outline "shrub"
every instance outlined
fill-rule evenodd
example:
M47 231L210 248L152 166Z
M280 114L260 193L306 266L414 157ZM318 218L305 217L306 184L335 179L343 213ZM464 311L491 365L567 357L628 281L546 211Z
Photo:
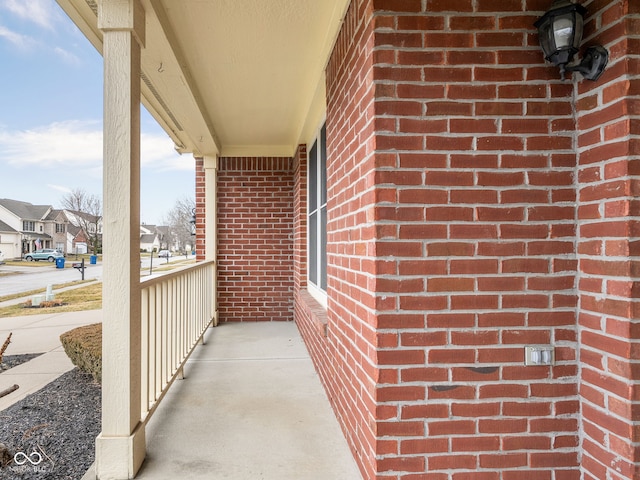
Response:
M67 355L71 359L72 363L82 371L92 374L94 378L97 382L101 382L102 364L102 324L98 323L90 325L79 327L64 333L60 337L61 342Z

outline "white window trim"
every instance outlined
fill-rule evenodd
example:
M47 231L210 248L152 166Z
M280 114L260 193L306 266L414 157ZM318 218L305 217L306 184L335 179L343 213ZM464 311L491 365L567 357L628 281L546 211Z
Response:
M327 292L324 291L315 286L316 285L308 281L307 281L307 290L310 295L321 305L327 310L328 300Z
M328 304L327 297L327 293L310 280L310 268L309 261L310 245L309 204L310 206L309 189L311 172L309 171L311 150L314 142L318 141L318 149L320 145L321 130L326 123L326 118L324 115L319 124L315 130L313 136L307 143L307 200L307 206L305 214L307 221L307 292L326 309ZM320 210L320 184L318 181L317 195L318 193L317 205L318 219L321 219ZM320 255L320 249L317 249L318 258ZM318 168L321 162L317 162ZM321 232L318 228L318 234ZM317 172L314 174L317 176ZM318 268L320 263L319 261Z

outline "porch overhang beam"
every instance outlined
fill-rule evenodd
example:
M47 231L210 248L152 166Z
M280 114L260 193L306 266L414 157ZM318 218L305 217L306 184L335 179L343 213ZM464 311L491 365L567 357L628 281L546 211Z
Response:
M153 68L146 69L152 78L157 79L156 84L163 86L164 82L159 77L172 75L174 83L180 82L183 86L182 91L171 88L165 89L170 93L169 97L175 102L177 98L181 98L181 103L189 103L193 110L198 112L198 116L186 116L182 120L192 142L178 150L182 153L192 153L196 156L214 156L220 153L220 142L198 87L188 66L186 59L176 35L170 23L166 12L160 0L148 0L156 21L153 25L158 27L158 32L154 36L158 43L148 45L146 62L152 61L154 54L158 55L156 62L158 68L154 73ZM167 59L166 65L161 59Z
M142 51L140 72L141 90L141 102L172 140L178 153L193 153L197 156L220 154L220 146L211 122L202 105L198 91L192 88L194 83L185 65L179 61L174 43L166 35L154 8L149 0L139 0L146 17L146 48ZM103 54L104 46L103 32L98 27L97 2L88 2L84 0L55 0L89 40L99 53ZM162 16L163 9L160 5L159 10ZM96 4L90 8L89 3Z

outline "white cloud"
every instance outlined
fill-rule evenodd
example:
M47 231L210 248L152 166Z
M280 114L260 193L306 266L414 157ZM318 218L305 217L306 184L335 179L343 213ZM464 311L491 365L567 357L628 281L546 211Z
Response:
M35 45L35 41L29 37L24 35L20 34L0 25L0 37L5 39L16 46L23 49L27 49Z
M69 167L85 167L94 166L102 161L102 130L98 122L66 121L28 130L16 131L0 130L0 161L4 161L14 166L24 166L37 165L44 168Z
M53 24L56 20L57 14L53 7L53 2L50 0L1 0L0 5L22 19L30 21L44 28L51 30L53 29Z
M103 151L102 146L102 127L99 121L66 121L26 130L8 130L0 127L0 164L7 163L15 167L29 167L36 165L43 169L81 168L92 176L97 177L101 176ZM193 157L189 155L181 156L175 151L173 141L163 133L155 134L142 133L141 138L141 164L146 170L157 171L193 170L194 164Z
M72 189L69 188L64 186L52 184L47 184L47 187L58 191L66 194L67 193L72 193Z
M81 61L79 57L72 53L64 49L59 47L55 47L54 52L65 62L72 65L80 65Z
M175 150L173 141L167 136L163 134L147 134L143 133L141 136L141 163L146 168L158 171L189 170L194 170L194 161L191 155L180 156Z

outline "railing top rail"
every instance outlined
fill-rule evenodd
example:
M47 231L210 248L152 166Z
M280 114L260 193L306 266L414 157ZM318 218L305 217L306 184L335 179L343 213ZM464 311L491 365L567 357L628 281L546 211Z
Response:
M191 265L180 267L161 275L149 277L140 280L140 285L143 290L144 289L180 276L187 272L199 270L216 264L214 260L209 260L196 263L195 265Z

